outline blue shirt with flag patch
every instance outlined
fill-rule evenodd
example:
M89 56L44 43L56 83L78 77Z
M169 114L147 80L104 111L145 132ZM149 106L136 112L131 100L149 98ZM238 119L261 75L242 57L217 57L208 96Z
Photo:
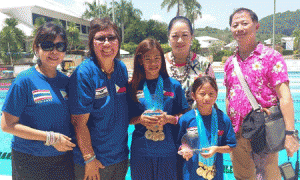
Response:
M144 135L147 130L146 127L140 124L135 125L135 129L133 133L132 138L131 152L134 156L151 157L168 157L176 155L177 151L177 147L175 143L179 130L179 125L168 124L164 125L164 129L165 139L162 141L156 141L148 140ZM188 104L185 97L184 92L182 88L180 83L176 80L172 78L166 78L162 80L164 85L163 90L164 94L163 103L163 111L170 115L178 114L189 108ZM128 100L129 106L130 118L136 117L141 115L146 109L145 103L146 102L143 91L143 85L145 81L141 81L138 89L137 96L139 102L135 102L132 100ZM151 94L154 94L157 83L157 79L155 80L147 80L147 85Z
M69 98L69 102L71 114L90 114L87 124L90 132L93 149L98 160L105 166L106 166L118 163L128 158L129 151L127 146L128 136L127 130L129 125L128 112L126 97L126 87L128 83L128 76L126 66L120 61L116 59L114 61L114 71L109 80L106 75L97 64L95 59L92 57L82 62L76 69L70 78L69 91L70 91ZM78 146L73 151L74 153L75 163L79 164L83 164L83 158Z
M3 106L2 111L6 112L19 118L19 123L38 130L59 132L60 133L70 137L72 136L72 125L70 121L70 114L67 101L68 100L67 93L68 77L57 71L57 76L54 78L49 78L36 71L35 66L29 69L20 73L13 82L7 94L5 102ZM51 146L45 146L43 141L28 140L14 136L12 142L12 148L17 151L38 156L54 156L61 155L65 152L60 152Z

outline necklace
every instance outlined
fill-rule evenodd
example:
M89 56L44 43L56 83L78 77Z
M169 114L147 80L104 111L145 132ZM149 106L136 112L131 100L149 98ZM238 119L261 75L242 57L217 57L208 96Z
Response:
M171 72L171 77L172 77L178 80L179 82L180 80L180 83L184 82L187 78L189 74L191 66L191 54L190 52L186 60L186 63L184 72L181 74L179 74L179 71L177 67L176 68L175 57L171 51L170 60L171 64L170 68Z
M102 67L101 69L107 76L108 79L110 79L112 74L114 71L114 62L110 70L108 71L110 72L106 72Z

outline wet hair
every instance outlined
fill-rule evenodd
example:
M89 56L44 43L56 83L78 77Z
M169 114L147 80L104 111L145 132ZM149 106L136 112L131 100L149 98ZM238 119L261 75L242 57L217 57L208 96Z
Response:
M68 43L66 32L64 28L63 27L52 22L48 22L40 26L37 30L33 43L33 51L36 52L39 45L41 43L45 41L51 41L53 42L56 38L60 36L67 45Z
M90 29L88 41L89 50L88 55L93 57L97 57L96 56L94 49L94 45L93 41L96 33L100 31L104 31L109 29L112 28L118 40L119 48L118 53L116 57L119 57L120 55L121 40L121 36L120 35L119 30L116 24L111 21L110 18L106 17L104 18L97 18L93 19L90 23Z
M191 22L189 19L183 16L177 16L173 18L170 22L168 26L168 35L170 35L170 32L173 26L176 22L182 22L188 25L188 26L190 30L191 35L192 35L194 34Z
M192 87L192 92L195 94L198 89L199 89L200 87L201 89L204 84L208 83L213 87L217 94L218 92L218 87L216 81L216 79L211 77L212 76L204 75L206 76L201 76L195 79L193 84ZM216 103L214 103L215 110L216 109L218 109L218 107Z
M231 27L233 17L235 14L244 12L248 12L253 22L258 22L258 18L257 14L252 11L252 10L245 8L241 7L243 8L239 8L234 11L230 16L229 20L229 24Z
M138 101L136 95L140 82L146 79L146 75L145 70L143 64L143 56L149 51L156 48L160 53L161 59L161 67L159 73L162 77L164 79L170 76L168 74L167 72L165 60L164 56L164 52L160 44L157 40L150 38L148 38L144 40L137 46L134 58L134 66L132 79L130 83L129 84L129 91L131 99L132 99L137 102Z
M192 92L195 93L196 93L197 89L202 87L204 84L208 83L214 88L216 92L218 92L218 88L215 78L213 78L209 76L205 75L206 76L203 76L196 78L192 86Z

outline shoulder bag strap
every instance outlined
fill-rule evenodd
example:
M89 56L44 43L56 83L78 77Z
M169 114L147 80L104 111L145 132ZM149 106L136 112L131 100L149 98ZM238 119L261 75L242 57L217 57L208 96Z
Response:
M237 61L237 59L235 55L232 60L234 65L234 71L235 71L237 76L244 91L253 109L256 110L261 109L260 105L257 102L255 98L251 92L247 83L245 80L239 65Z

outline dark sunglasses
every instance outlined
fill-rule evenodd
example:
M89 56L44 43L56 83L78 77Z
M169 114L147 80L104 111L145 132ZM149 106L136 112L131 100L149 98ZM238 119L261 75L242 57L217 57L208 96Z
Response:
M100 43L105 43L105 42L107 38L108 42L111 42L117 39L117 36L109 35L111 36L101 36L95 37L95 40L99 42Z
M49 41L45 41L41 43L40 42L40 47L45 51L50 51L54 50L54 46L55 47L57 51L61 52L65 52L67 48L67 44L64 42L59 42L55 44L53 42Z

